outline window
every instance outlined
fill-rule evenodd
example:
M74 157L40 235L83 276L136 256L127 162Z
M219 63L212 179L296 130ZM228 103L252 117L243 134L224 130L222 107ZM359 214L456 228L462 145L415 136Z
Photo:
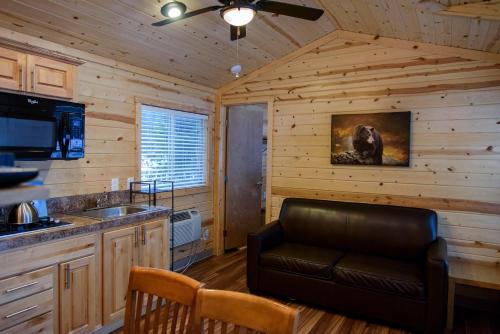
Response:
M207 173L207 116L203 115L146 105L141 105L141 169L140 176L142 181L152 181L156 180L169 181L174 181L175 189L197 187L206 185ZM159 183L158 188L162 189Z

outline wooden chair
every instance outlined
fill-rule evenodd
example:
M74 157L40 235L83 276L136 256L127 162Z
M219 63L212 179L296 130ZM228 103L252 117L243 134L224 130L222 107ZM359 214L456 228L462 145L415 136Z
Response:
M124 334L130 334L149 333L151 330L153 334L181 334L190 333L192 329L190 328L197 292L202 285L200 282L183 275L165 270L152 268L133 267L130 274L126 305L124 327Z
M226 334L231 332L235 334L239 334L243 329L245 333L280 334L296 334L299 317L299 311L267 299L247 294L230 291L199 289L196 299L196 307L194 313L194 334L206 333L211 334L217 333Z

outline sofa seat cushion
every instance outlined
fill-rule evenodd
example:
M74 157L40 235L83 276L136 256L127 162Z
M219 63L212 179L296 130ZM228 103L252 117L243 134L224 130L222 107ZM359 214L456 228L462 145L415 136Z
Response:
M260 264L264 267L272 268L297 274L311 276L317 278L330 280L332 277L332 269L336 262L342 257L343 253L335 250L321 248L295 243L284 243L260 254Z
M423 275L422 269L416 263L390 259L386 258L354 253L348 253L338 261L333 270L333 279L336 283L388 293L390 293L414 299L425 299Z

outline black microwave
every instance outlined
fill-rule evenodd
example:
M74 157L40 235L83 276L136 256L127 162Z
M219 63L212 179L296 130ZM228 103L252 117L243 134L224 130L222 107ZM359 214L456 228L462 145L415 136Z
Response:
M85 105L71 102L10 93L0 92L0 152L13 152L18 160L72 160L84 157Z

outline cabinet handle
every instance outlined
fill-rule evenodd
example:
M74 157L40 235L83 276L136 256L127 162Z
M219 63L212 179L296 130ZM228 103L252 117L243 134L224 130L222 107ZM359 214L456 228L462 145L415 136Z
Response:
M70 278L70 268L69 264L66 264L65 267L65 287L66 289L70 289L71 285Z
M134 233L135 248L136 247L138 247L138 234L139 232L138 227L136 227Z
M35 79L36 81L35 72L37 71L33 70L31 72L32 79L31 84L31 89L34 90L35 88Z
M21 64L19 68L20 86L20 90L24 90L24 85L25 87L24 80L24 66L22 65Z
M3 317L6 319L8 319L21 314L32 310L38 308L38 305L34 305L32 306L19 311L12 313Z
M39 283L38 281L34 281L23 285L12 288L7 289L6 288L5 293L11 293L21 289L27 288L35 285Z
M146 245L146 235L145 226L143 226L145 225L141 226L142 232L142 244L145 245Z

